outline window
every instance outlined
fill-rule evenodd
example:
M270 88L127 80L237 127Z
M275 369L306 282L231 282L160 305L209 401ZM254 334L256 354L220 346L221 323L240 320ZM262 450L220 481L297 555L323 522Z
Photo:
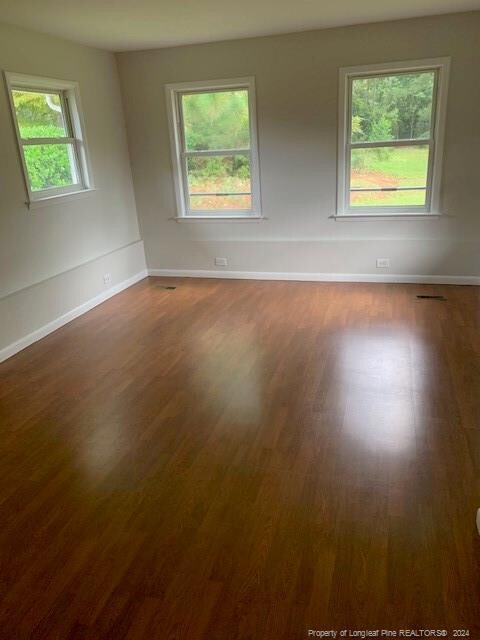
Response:
M8 73L6 77L13 117L24 174L29 203L86 190L91 188L87 163L87 157L79 107L78 87L75 83Z
M186 218L260 217L260 195L255 110L254 78L243 78L234 80L166 85L172 157L177 205L177 217Z
M438 214L449 60L442 59L369 67L356 67L340 70L340 111L338 196L337 215L379 215Z

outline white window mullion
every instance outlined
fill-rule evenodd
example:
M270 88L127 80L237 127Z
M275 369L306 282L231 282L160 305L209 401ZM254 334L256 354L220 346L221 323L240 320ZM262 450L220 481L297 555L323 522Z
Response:
M412 191L427 190L427 186L409 186L405 187L376 187L378 188L373 187L359 188L351 187L350 191L359 193L364 192L391 192L408 191Z
M434 182L435 160L435 141L433 138L429 143L429 156L427 178L426 194L426 198L427 206L429 210L432 208L433 194Z
M76 144L76 138L68 137L59 137L57 138L33 138L21 139L21 143L25 146L32 145L45 145L68 144Z
M182 185L184 198L185 206L186 211L190 211L190 192L188 182L188 158L184 151L181 154L181 159L182 167L180 171L180 177Z
M429 145L434 141L431 139L411 139L407 140L396 140L376 142L347 142L347 149L364 149L387 148L411 146L424 146Z

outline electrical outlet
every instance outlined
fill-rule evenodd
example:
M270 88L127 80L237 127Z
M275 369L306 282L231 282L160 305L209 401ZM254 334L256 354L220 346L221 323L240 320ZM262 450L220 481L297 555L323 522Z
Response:
M112 279L112 277L111 273L105 273L103 277L104 284L108 284L111 283Z
M388 258L377 258L376 263L376 267L379 268L390 268L390 259Z
M220 257L216 257L214 260L214 262L215 266L224 267L226 267L228 264L227 258Z

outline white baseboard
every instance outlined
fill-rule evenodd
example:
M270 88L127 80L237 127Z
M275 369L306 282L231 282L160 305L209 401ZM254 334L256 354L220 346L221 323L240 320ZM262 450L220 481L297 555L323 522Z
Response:
M100 304L117 294L143 279L148 275L147 269L142 271L101 293L36 330L17 341L0 350L0 363L39 340Z
M360 274L338 273L290 272L268 272L246 271L206 270L164 269L148 269L149 276L209 278L232 279L276 280L297 281L336 282L392 283L435 284L458 285L480 285L480 276L419 275L389 274Z

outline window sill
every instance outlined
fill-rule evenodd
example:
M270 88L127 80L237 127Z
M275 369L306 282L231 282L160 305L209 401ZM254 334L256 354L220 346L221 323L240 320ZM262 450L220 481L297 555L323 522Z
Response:
M85 197L97 190L94 187L90 188L68 193L54 195L37 199L25 203L29 210L55 205L62 204L65 202L76 200L80 198Z
M443 215L439 213L403 213L368 213L350 214L352 213L344 214L338 214L330 216L330 219L334 219L336 221L369 220L383 221L388 220L400 221L407 220L413 221L436 219L443 217Z
M169 219L178 222L183 222L206 221L214 222L219 221L229 221L258 222L263 220L267 220L268 218L264 216L255 215L219 215L203 216L190 215L186 216L176 216Z

